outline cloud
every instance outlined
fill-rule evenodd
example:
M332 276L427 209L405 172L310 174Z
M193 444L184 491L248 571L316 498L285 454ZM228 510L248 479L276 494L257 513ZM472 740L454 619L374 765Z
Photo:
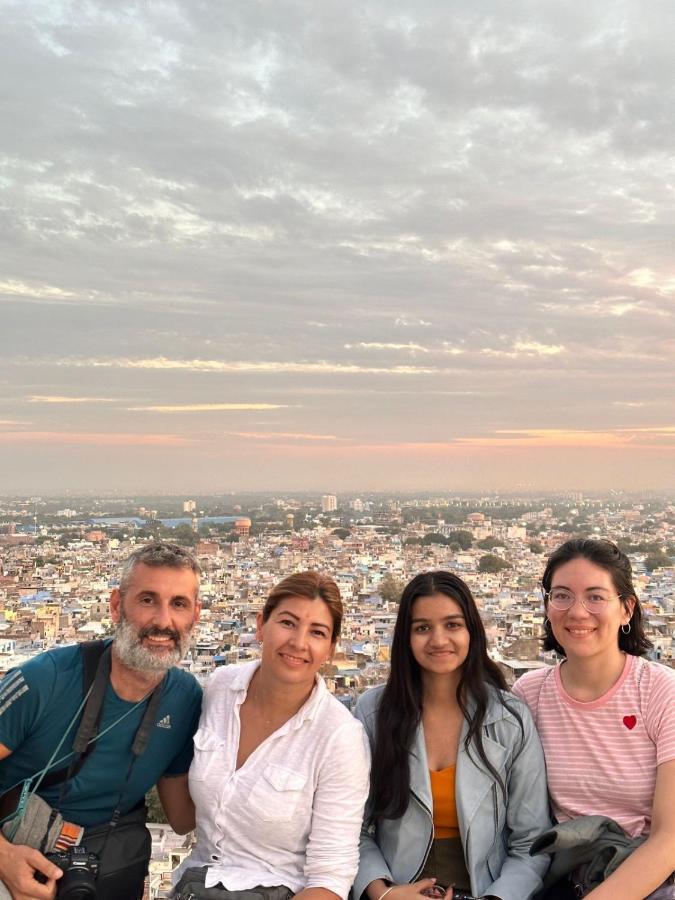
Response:
M663 435L666 436L675 435L675 426L655 426L651 427L647 427L627 428L619 429L619 431L640 434L644 433L649 434Z
M30 284L24 281L14 280L0 281L0 294L11 297L16 297L26 300L42 300L69 301L75 299L74 293L54 285L42 284Z
M408 315L399 315L394 321L394 325L397 327L421 327L426 328L431 327L432 323L430 321L420 318L415 318Z
M313 441L330 442L341 442L349 439L341 437L330 434L327 435L319 434L284 432L225 432L226 435L240 438L264 441L273 440Z
M354 349L391 350L398 351L400 350L415 351L426 353L430 352L427 347L412 342L406 343L368 342L362 342L355 344L344 344L345 349Z
M189 437L171 434L135 434L79 432L49 431L21 431L19 432L0 432L0 444L92 445L105 447L114 446L141 447L189 447L193 442Z
M33 432L97 434L108 428L112 408L118 430L137 434L143 412L172 415L171 430L188 438L224 398L295 408L291 421L246 422L246 429L286 428L288 434L353 435L359 441L455 440L562 441L562 437L500 434L497 429L562 428L582 442L667 445L668 435L617 430L674 420L675 404L669 391L675 350L675 274L672 252L673 131L675 127L675 8L670 0L611 0L593 4L425 2L320 3L309 16L302 0L273 4L178 0L166 4L24 3L8 0L0 36L0 75L13 88L6 98L0 147L3 337L0 382L3 417L18 421L28 408ZM43 461L17 447L2 459L7 484L42 476ZM484 466L483 478L512 485L505 468ZM306 457L333 452L328 441L307 441ZM390 486L413 478L403 454ZM122 468L93 465L100 480L121 478ZM76 483L81 470L65 451L61 459ZM185 459L185 471L198 469L200 444ZM583 472L609 480L608 467L595 463ZM430 477L445 485L447 470L429 466ZM205 480L225 469L216 455ZM273 440L249 439L263 454ZM480 457L476 445L456 445ZM385 482L375 461L369 471ZM585 467L567 468L568 480Z
M612 406L617 407L631 409L638 409L656 407L667 405L671 402L665 398L661 398L659 399L641 401L630 401L616 400L612 402Z
M560 447L579 448L634 449L639 446L644 449L668 446L668 441L661 443L651 443L638 440L637 435L646 434L667 438L675 435L675 427L663 428L629 428L603 431L599 430L563 429L554 428L528 429L498 429L493 433L498 437L488 436L464 437L457 438L459 443L479 447L530 447L549 448Z
M284 404L256 403L200 403L198 404L168 405L152 405L128 407L128 411L143 411L163 413L200 412L229 411L258 411L282 409L290 408Z
M557 355L563 352L565 348L561 345L548 345L533 341L519 341L514 344L514 351L517 353L533 354L537 356L552 356Z
M195 372L271 374L298 374L309 375L328 374L369 375L373 374L414 375L434 374L440 370L429 367L395 365L388 367L379 367L327 362L240 361L205 359L182 360L163 357L142 359L116 358L92 358L61 360L56 364L64 367L87 368L116 368L158 370L179 370Z
M116 398L96 397L83 397L52 395L32 395L27 398L27 402L31 403L46 404L78 404L101 403L106 403L117 402Z
M634 287L643 288L653 288L658 294L666 296L675 293L675 275L664 276L647 267L643 267L634 270L628 273L624 279L626 283Z
M481 353L487 356L498 358L516 359L520 356L531 357L545 357L556 356L564 353L565 349L562 345L548 345L533 341L516 341L513 345L512 350L501 350L490 348L482 348Z

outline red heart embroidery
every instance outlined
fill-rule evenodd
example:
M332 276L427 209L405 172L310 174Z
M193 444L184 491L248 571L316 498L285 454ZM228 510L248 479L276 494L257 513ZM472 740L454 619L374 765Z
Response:
M637 723L637 719L635 715L631 715L629 716L624 716L623 720L623 724L630 730L634 728Z

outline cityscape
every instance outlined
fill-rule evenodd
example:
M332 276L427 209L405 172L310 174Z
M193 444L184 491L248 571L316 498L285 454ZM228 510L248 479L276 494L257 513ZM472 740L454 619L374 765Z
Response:
M158 537L193 547L203 569L200 593L204 609L183 665L202 682L215 667L251 660L260 654L255 635L255 617L271 587L287 574L305 569L321 570L336 579L346 608L342 632L334 657L324 673L330 691L351 710L360 692L385 680L398 598L406 580L421 571L447 567L461 576L471 587L482 613L492 658L500 665L509 684L529 668L553 664L554 654L541 651L543 608L539 583L546 554L572 535L611 537L630 555L654 659L675 668L675 497L657 494L596 496L572 492L550 496L374 495L298 494L249 494L205 497L0 497L0 674L53 646L104 637L113 631L107 602L122 561L134 547ZM153 853L147 897L168 897L171 870L187 855L190 843L162 823L152 825Z

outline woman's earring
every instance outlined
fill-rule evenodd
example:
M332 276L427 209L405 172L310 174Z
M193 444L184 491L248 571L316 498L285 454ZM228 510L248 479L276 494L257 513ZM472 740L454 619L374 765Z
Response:
M624 635L628 635L629 634L631 630L631 626L630 622L629 622L622 625L620 630Z

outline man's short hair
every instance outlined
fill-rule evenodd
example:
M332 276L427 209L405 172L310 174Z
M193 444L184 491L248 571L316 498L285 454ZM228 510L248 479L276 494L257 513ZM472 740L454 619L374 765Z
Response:
M136 567L141 564L153 567L188 568L195 573L198 584L202 570L194 554L188 549L173 543L162 541L157 541L145 545L133 551L125 561L122 567L120 575L119 590L121 594L125 594Z

